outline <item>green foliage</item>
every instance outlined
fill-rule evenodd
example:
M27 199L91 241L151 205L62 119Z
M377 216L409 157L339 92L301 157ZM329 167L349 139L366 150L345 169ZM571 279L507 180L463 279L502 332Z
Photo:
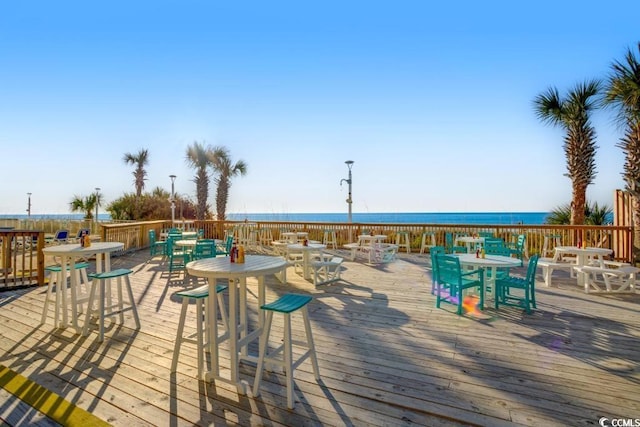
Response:
M108 205L106 209L114 220L150 220L171 219L171 209L170 194L158 186L150 193L144 193L139 197L134 193L126 193L121 197L115 200ZM176 195L176 205L175 218L178 219L184 218L191 219L195 218L195 211L196 207L192 201L177 194Z
M75 195L70 203L70 208L71 212L83 212L85 215L84 219L90 220L93 219L93 213L97 204L101 201L100 199L100 195L96 195L96 193L93 193L84 197Z
M610 223L609 219L613 212L612 208L607 205L600 205L596 202L592 203L587 202L585 206L585 225L606 225ZM571 204L568 203L563 205L559 206L552 210L545 220L546 224L557 225L569 225L571 222Z

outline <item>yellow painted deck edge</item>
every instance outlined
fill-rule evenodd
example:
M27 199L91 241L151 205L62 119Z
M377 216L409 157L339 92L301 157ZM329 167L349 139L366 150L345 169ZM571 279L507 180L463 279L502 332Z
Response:
M98 427L111 425L100 419L83 409L78 407L60 396L41 386L31 380L0 364L0 387L6 390L61 425L73 427L95 426Z

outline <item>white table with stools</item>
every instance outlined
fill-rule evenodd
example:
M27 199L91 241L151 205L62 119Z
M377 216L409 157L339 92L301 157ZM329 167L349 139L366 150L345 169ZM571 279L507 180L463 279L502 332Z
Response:
M309 243L306 245L300 243L296 243L287 245L287 249L288 253L292 253L301 252L303 257L302 268L303 266L303 277L306 279L312 279L311 272L311 255L315 253L322 256L322 251L326 249L326 245L317 243Z
M82 328L78 325L78 314L77 310L78 298L77 294L78 286L78 276L76 273L76 268L77 262L81 259L87 259L93 256L96 258L96 273L111 272L111 253L124 249L124 243L118 242L96 242L87 247L83 247L79 244L67 244L50 246L43 249L44 256L60 257L60 268L64 277L66 271L70 271L70 283L72 314L71 324L78 334L82 332ZM62 308L63 318L61 326L65 327L68 326L66 316L67 309L66 304L66 286L62 282Z
M205 375L206 381L219 380L230 383L236 386L239 393L245 394L245 385L240 381L239 372L239 365L241 360L257 361L257 357L248 354L248 344L256 339L262 339L262 332L264 325L264 314L262 310L258 310L258 327L250 332L248 328L247 303L247 277L256 277L258 282L258 307L265 305L265 276L281 272L287 265L286 261L281 257L258 255L246 255L244 263L230 263L230 257L207 258L190 262L186 265L187 272L193 276L207 278L210 297L217 294L216 279L227 279L229 296L229 316L230 378L222 377L220 373L218 350L217 307L214 298L208 297L209 327L209 341L211 357L211 370Z

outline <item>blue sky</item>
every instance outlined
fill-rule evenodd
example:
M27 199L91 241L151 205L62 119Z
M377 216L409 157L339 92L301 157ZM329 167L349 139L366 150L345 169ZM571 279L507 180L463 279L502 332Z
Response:
M176 174L176 192L195 198L194 172L185 164L185 150L193 142L226 146L234 159L248 163L248 175L233 180L227 213L346 212L347 187L339 182L348 175L344 160L353 160L353 212L547 211L571 199L562 146L563 131L540 123L533 112L532 99L552 85L564 93L579 82L607 76L611 63L640 41L637 22L640 6L638 0L603 2L579 1L476 2L378 1L266 2L252 1L212 1L4 2L0 7L0 143L2 151L0 214L25 213L28 192L32 193L32 214L67 213L73 195L86 196L99 186L107 203L133 189L132 167L122 162L123 153L150 150L147 189L170 188L169 174ZM611 205L613 190L624 186L621 176L624 155L615 146L621 134L610 111L599 111L592 116L598 135L597 176L587 198Z

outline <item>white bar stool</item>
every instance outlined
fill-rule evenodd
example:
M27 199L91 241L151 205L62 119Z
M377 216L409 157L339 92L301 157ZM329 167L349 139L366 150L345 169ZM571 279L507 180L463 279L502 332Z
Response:
M423 232L422 235L421 243L420 254L423 254L425 249L433 247L437 246L436 245L436 243L435 232ZM429 237L430 235L430 244L427 244L427 237Z
M552 238L555 244L554 247L557 246L561 246L561 235L557 234L545 234L544 236L542 249L541 251L542 255L540 256L546 257L550 252L553 256L553 250L550 246L550 241Z
M197 345L198 379L204 379L204 359L203 354L208 347L209 342L204 343L204 336L209 337L208 317L207 302L209 295L209 284L193 289L184 290L176 293L176 295L182 297L182 306L175 344L171 368L171 372L176 372L181 343L185 342ZM184 337L184 328L187 310L191 301L196 301L196 333ZM217 303L220 310L222 321L227 334L229 329L224 303L221 293L229 287L225 285L216 285L216 291ZM222 339L218 337L218 342Z
M325 229L324 231L323 240L323 244L327 246L327 249L330 245L334 250L337 249L337 238L336 233L334 229Z
M91 284L91 289L88 302L88 307L82 332L83 336L87 336L89 332L89 323L92 314L97 314L99 326L99 342L102 342L104 338L104 318L119 315L120 323L124 324L124 311L132 311L136 325L136 329L140 329L140 322L135 303L129 277L132 272L130 269L117 269L115 270L99 273L93 273L89 275L93 280ZM110 285L108 294L105 295L106 282L112 279L116 279L117 283L117 303L105 306L105 298L110 301L111 298ZM122 282L124 279L129 301L125 306L123 301ZM99 288L98 303L98 308L94 309L94 303L96 299L96 288Z
M66 294L67 282L67 274L63 274L61 266L56 265L45 267L45 271L49 272L49 280L41 320L41 324L45 323L48 312L50 302L54 302L54 325L58 328L67 324L67 298ZM82 313L82 306L84 302L88 301L88 292L89 282L87 272L89 264L85 262L76 263L74 267L79 288L73 291L76 304L80 305L79 313ZM66 272L70 272L70 266L67 264ZM53 296L53 289L55 285L55 300ZM60 312L62 315L62 323L60 323Z
M398 252L401 248L405 248L406 252L409 253L411 252L410 247L410 235L408 231L397 231L396 234L396 244L398 247ZM404 243L402 242L403 240L404 238Z
M316 380L320 379L319 370L308 314L307 304L312 300L312 296L296 294L285 294L274 302L261 306L261 309L267 311L263 334L260 341L259 356L253 390L253 396L258 398L262 374L265 362L271 364L283 367L286 375L287 397L287 405L289 409L293 409L293 370L309 357L311 358L314 373ZM282 345L267 354L268 341L274 312L284 313L284 341ZM292 341L291 332L291 313L300 309L303 317L307 342ZM292 360L292 344L308 348L296 361ZM283 358L274 357L283 351Z
M273 237L271 228L260 228L259 232L259 236L260 244L263 246L270 246L273 240Z

